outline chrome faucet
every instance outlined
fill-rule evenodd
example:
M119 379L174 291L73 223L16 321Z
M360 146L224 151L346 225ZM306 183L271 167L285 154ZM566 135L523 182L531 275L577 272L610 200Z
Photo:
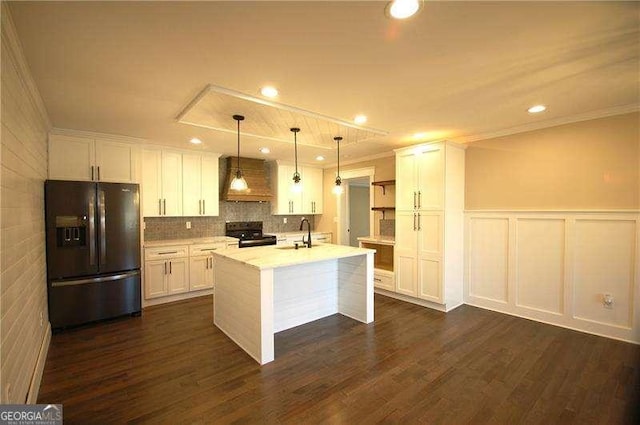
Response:
M311 236L311 229L310 222L305 218L304 217L301 221L299 230L302 231L304 222L307 222L308 232L308 239L305 243L304 238L304 234L302 240L303 244L310 248L312 247Z

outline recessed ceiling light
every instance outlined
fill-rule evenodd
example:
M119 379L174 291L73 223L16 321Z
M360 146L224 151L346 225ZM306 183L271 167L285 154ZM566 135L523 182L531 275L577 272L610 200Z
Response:
M259 150L260 152L264 154L268 154L270 153L270 149L267 147L261 147Z
M415 133L412 137L413 139L418 140L426 139L428 137L428 133L424 132L419 132L421 133Z
M262 95L266 97L272 98L278 96L278 91L275 87L271 86L264 86L266 87L262 87L261 92Z
M357 124L363 124L367 122L367 118L365 115L361 114L355 116L354 121Z
M419 10L420 6L419 0L393 0L387 4L386 10L387 14L396 19L404 19L408 18L412 16Z
M529 113L538 113L542 112L546 110L546 107L543 105L537 105L530 107L528 110Z
M195 144L200 144L203 142L200 139L196 138L192 138L190 141L190 143Z
M325 159L324 156L319 155L319 157L318 155L315 159L318 161L323 161Z

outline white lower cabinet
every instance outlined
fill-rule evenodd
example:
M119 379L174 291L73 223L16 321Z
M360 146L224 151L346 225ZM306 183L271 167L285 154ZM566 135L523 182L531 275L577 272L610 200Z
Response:
M177 246L179 247L145 249L145 298L148 299L182 293L189 291L189 273L188 250L186 246Z
M223 242L224 243L202 244L193 245L189 247L190 259L190 267L189 286L191 291L214 288L214 259L211 253L214 251L226 249L227 244Z
M144 251L144 294L145 300L152 300L152 303L175 301L181 299L208 294L214 286L214 275L215 261L212 252L218 250L237 249L238 243L232 239L226 240L222 238L215 242L201 243L195 243L187 245L173 245L146 247ZM162 297L167 297L163 302Z

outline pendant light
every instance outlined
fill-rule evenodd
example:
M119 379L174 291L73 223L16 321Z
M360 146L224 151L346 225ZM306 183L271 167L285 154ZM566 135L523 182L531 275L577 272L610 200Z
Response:
M302 190L301 177L298 171L298 167L297 144L297 134L300 130L300 128L296 128L294 127L289 130L294 133L294 140L295 162L295 171L293 175L293 183L292 190L297 193L301 192Z
M337 175L335 181L335 185L333 189L333 193L337 195L338 195L342 194L343 190L342 186L341 185L342 181L340 176L339 159L340 155L339 146L340 141L344 138L337 136L333 138L336 142L337 146Z
M242 174L240 167L240 121L244 120L245 117L241 115L233 115L233 119L237 121L237 170L235 176L232 180L230 185L230 189L236 191L247 191L248 187L247 183Z

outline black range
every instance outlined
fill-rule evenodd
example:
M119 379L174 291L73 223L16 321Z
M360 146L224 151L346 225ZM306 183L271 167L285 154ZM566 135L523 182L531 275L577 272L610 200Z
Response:
M225 236L232 237L239 239L239 248L270 245L276 245L276 235L263 235L263 223L260 221L253 221L251 222L227 222L225 226Z

